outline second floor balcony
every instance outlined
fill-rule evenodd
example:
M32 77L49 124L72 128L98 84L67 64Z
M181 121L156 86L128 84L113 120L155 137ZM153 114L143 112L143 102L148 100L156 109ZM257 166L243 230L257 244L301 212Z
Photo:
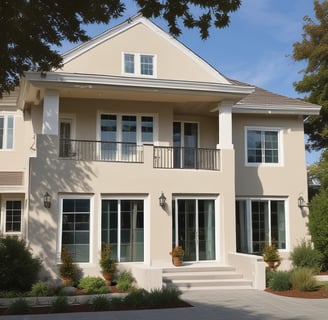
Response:
M63 159L83 161L96 161L115 162L140 163L144 163L144 146L135 143L85 140L61 139L59 145L59 158ZM211 170L220 170L220 152L218 149L200 148L196 148L161 146L152 146L153 150L153 167L161 169L188 169Z

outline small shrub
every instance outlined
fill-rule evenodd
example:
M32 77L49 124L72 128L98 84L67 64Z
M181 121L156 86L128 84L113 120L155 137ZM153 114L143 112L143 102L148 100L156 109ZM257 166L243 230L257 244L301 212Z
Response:
M96 297L92 299L91 303L94 311L105 311L110 309L111 303L109 299L105 296L96 296Z
M69 305L68 300L66 296L59 296L54 300L52 301L51 308L51 312L56 313L65 312L68 308Z
M318 250L314 249L310 241L306 241L303 239L298 246L294 247L293 251L291 253L290 258L292 261L293 266L296 268L300 267L303 268L308 268L313 269L317 274L321 269L323 259L322 255Z
M270 269L271 268L267 268L265 269L266 275L266 286L268 289L270 281L271 280L273 276L276 272Z
M20 298L12 302L8 308L5 313L8 314L25 314L30 312L31 311L31 307L29 303L24 299L22 298Z
M124 306L124 298L122 297L112 297L110 300L110 309L117 309L121 307L123 304Z
M270 288L274 291L286 291L290 289L291 288L290 279L291 273L288 271L275 271L277 272L272 272L272 274L270 274L269 287Z
M48 284L46 281L39 281L33 285L30 294L30 296L35 297L47 296L50 295L50 292Z
M149 294L146 290L142 289L137 289L128 294L124 299L124 304L128 306L129 307L135 308L141 306L146 306L148 302Z
M6 236L8 237L0 238L0 281L2 290L8 290L27 291L31 289L32 284L36 282L39 271L41 267L41 261L37 258L33 258L32 253L26 245L25 240L15 237Z
M135 280L132 275L130 271L124 271L120 273L117 278L117 283L116 287L120 290L124 291L128 291L132 289L133 287L133 283Z
M293 289L303 291L312 291L317 289L318 287L318 283L314 277L313 272L313 270L308 268L297 268L292 271L290 278L290 281Z
M98 277L92 277L88 276L86 277L81 279L78 286L79 289L84 289L87 295L88 294L94 294L107 293L108 291L108 287L107 287L105 282L102 278Z
M29 296L30 295L26 292L22 292L10 290L8 291L1 291L0 294L0 298L20 298Z
M155 289L151 291L148 295L148 300L149 306L154 306L152 307L161 306L178 306L181 302L180 296L182 292L174 288L162 288L160 289Z
M62 249L61 254L61 261L62 263L58 265L58 269L64 285L73 285L74 280L76 277L77 271L77 267L73 262L73 257L71 253L68 248L65 245Z

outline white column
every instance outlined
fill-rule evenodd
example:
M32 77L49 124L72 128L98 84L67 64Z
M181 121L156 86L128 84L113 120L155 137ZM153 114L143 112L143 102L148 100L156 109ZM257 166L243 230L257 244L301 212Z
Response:
M44 97L43 110L43 115L42 134L57 135L58 135L58 131L59 111L59 95L58 91L52 90L46 90L45 93Z
M219 104L218 109L219 115L218 113L219 135L219 143L217 146L218 149L233 149L232 138L232 106L233 106L232 102L226 101L224 101Z

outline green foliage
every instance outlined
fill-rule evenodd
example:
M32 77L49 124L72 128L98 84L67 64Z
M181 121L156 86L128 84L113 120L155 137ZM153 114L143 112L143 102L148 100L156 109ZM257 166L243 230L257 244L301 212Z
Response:
M263 260L267 262L268 261L280 261L281 259L279 252L275 243L271 244L268 244L264 246L263 251Z
M68 298L65 296L58 296L52 301L51 306L51 312L56 313L65 312L68 308L69 304L68 302Z
M322 263L322 269L327 271L328 267L328 188L322 190L310 201L310 210L308 227L311 235L311 238L315 248L320 252L323 258Z
M91 303L94 311L105 311L110 309L111 303L109 299L105 296L97 296L92 299Z
M99 262L102 272L109 273L114 273L116 270L116 263L114 259L112 259L111 254L111 247L109 243L104 243L102 247L101 254L101 258Z
M317 250L312 247L311 241L305 241L304 239L295 247L294 247L290 255L290 258L294 267L304 267L312 269L317 273L320 271L322 263L322 257L321 253Z
M122 16L130 2L126 0L93 0L92 2L78 1L65 2L40 0L41 1L23 1L19 2L7 1L1 5L1 11L0 30L5 30L1 35L2 50L0 52L0 98L5 91L13 90L19 83L19 76L30 70L43 71L48 71L59 68L63 60L53 46L61 46L63 39L75 43L89 39L84 26L93 23L101 23L108 24L111 20ZM184 1L186 0L164 1L146 1L134 0L140 11L145 17L152 18L162 17L167 23L171 34L178 36L181 32L181 25L187 28L194 28L198 29L203 40L208 37L210 27L222 28L228 26L230 21L229 14L240 8L241 0L228 0L222 1L202 0Z
M37 283L33 284L32 288L30 292L30 296L35 297L47 296L50 295L50 292L48 284L46 281L38 281Z
M31 307L29 303L25 300L27 299L20 298L18 299L17 299L9 305L8 309L5 312L5 314L26 314L30 312L31 311Z
M31 251L27 248L26 243L23 239L19 239L16 237L10 237L8 236L4 238L0 238L0 280L1 290L8 290L27 291L31 289L32 284L36 281L41 265L41 261L37 258L33 258Z
M290 282L292 286L293 289L303 291L312 291L317 289L318 287L318 283L314 277L313 272L314 271L308 268L297 268L292 271L290 278Z
M61 258L62 263L58 266L60 276L65 278L69 278L73 280L76 276L77 272L77 268L75 264L73 263L73 259L72 255L66 246L62 247Z
M274 291L285 291L289 290L291 286L290 281L291 272L287 271L275 271L277 272L272 272L270 275L270 279L268 283L269 288L270 288Z
M88 276L86 277L81 279L78 286L79 289L84 289L86 294L94 294L107 293L109 290L105 282L102 278L98 277L92 277Z
M319 116L309 116L305 121L305 133L309 135L310 148L317 150L328 147L328 69L328 44L327 40L328 34L328 0L320 1L314 0L314 8L316 21L307 16L304 19L302 42L298 42L294 43L293 54L294 61L307 61L307 67L303 70L304 74L303 78L294 84L296 91L300 93L309 93L307 100L312 103L318 104L322 106Z
M120 273L119 274L116 281L117 282L116 287L121 290L124 291L128 291L132 289L133 287L133 283L135 280L130 271L124 271Z
M180 298L181 292L178 290L174 288L163 288L159 289L153 289L149 294L149 300L150 306L156 307L157 306L177 306L181 304L181 300Z

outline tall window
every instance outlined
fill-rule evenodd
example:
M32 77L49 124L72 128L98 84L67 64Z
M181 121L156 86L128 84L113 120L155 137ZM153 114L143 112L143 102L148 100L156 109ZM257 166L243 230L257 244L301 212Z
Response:
M102 242L110 243L114 258L118 261L122 262L143 261L144 259L144 200L114 199L102 199Z
M251 164L252 163L257 164L255 163L277 164L281 162L279 148L279 130L275 129L257 129L247 128L246 132L247 140L247 163Z
M74 262L89 262L90 252L90 216L91 212L90 203L90 199L86 198L77 198L75 199L62 199L62 247L66 246L73 256Z
M237 251L247 253L261 253L265 245L268 244L275 243L279 249L286 249L286 228L285 205L285 200L243 199L236 202L236 229Z
M3 149L13 149L13 144L14 124L14 116L10 115L0 115L0 150Z
M22 201L18 200L8 200L7 199L6 204L5 213L6 211L5 218L5 232L8 233L12 233L21 232L22 209Z
M156 69L155 56L153 55L148 54L130 53L124 53L123 56L123 73L133 75L151 76L150 77L156 76Z

